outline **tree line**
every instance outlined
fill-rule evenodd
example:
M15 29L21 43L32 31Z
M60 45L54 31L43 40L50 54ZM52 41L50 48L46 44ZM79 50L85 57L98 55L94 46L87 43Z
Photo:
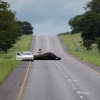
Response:
M32 27L32 26L29 22L25 21L21 21L17 20L16 15L16 11L13 11L8 8L10 8L10 4L9 3L2 0L0 0L0 52L4 51L5 52L7 53L8 49L10 49L16 42L16 41L18 38L19 37L24 34L29 35L29 34L33 34L33 31L34 27Z
M83 41L83 45L87 50L91 50L92 48L92 44L95 44L93 43L97 44L97 46L100 52L100 0L93 0L89 2L88 2L85 7L82 7L86 10L85 11L84 13L80 15L76 15L75 17L70 19L68 23L71 27L72 31L71 29L71 34L77 33L81 33L81 36Z

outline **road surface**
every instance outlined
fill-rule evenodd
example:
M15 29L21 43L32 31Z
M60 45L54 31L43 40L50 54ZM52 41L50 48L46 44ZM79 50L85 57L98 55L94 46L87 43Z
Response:
M57 37L58 36L36 36L34 49L32 45L31 50L34 54L37 54L38 49L42 49L42 53L49 52L49 51L56 54L58 56L62 58L62 59L57 61L51 60L34 60L34 62L30 63L29 63L26 74L24 78L24 81L21 87L20 92L18 96L18 100L100 100L100 74L93 70L91 70L86 66L82 64L65 53L62 48ZM33 42L32 44L34 44Z

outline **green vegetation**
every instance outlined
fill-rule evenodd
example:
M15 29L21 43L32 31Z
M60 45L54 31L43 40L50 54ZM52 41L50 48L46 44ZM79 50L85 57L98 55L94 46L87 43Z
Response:
M93 44L92 46L92 50L88 51L83 48L82 43L82 39L80 35L82 34L75 34L73 35L69 34L67 35L61 35L62 39L63 39L65 44L66 44L67 48L67 50L73 54L74 56L78 57L82 60L84 60L93 64L97 66L100 66L100 53L97 48L96 44Z
M3 83L4 79L8 76L8 74L12 72L14 68L18 67L18 66L20 62L21 61L17 61L16 58L16 52L19 52L17 51L21 52L29 50L30 44L31 39L32 35L25 35L21 36L17 42L14 46L15 47L13 47L10 49L9 49L7 54L3 53L0 54L0 83Z
M33 34L33 29L34 29L30 23L26 21L20 22L22 21L17 21L16 14L16 12L11 10L10 9L10 5L9 3L2 0L0 0L0 52L3 51L7 53L9 49L13 47L13 46L16 42L19 37L24 34L30 35L28 34Z
M86 11L86 12L83 13L85 14L78 15L73 18L71 18L68 24L70 25L72 30L71 33L73 34L77 33L81 33L81 36L83 41L83 45L87 50L91 50L92 48L92 44L96 43L98 45L97 48L100 49L100 43L97 41L100 39L98 39L100 36L100 0L94 0L90 1L89 3L87 3L86 7L84 7Z
M71 27L71 32L61 33L57 35L60 35L63 39L64 41L67 46L67 49L74 55L80 58L81 59L91 63L97 66L100 66L100 0L92 0L86 4L85 7L82 7L86 10L85 11L84 13L80 15L76 15L75 17L70 19L68 23ZM82 34L79 34L80 33Z
M4 80L12 70L17 67L20 61L16 61L16 57L15 56L16 52L21 51L19 52L26 51L29 49L31 36L30 34L33 34L33 29L34 29L30 23L26 21L18 21L16 17L16 11L10 10L10 5L9 3L2 0L0 0L0 82L1 84ZM26 34L28 35L23 35ZM17 45L16 43L17 41Z
M24 34L28 35L33 34L33 31L34 27L32 27L32 26L29 22L25 21L21 22L23 21L17 21L18 26L21 28L22 34Z

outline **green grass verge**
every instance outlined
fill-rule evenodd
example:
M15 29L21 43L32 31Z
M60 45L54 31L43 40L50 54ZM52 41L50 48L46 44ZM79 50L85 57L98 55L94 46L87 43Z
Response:
M28 51L30 46L30 42L32 37L32 35L24 35L20 37L20 38L14 46L13 48L9 49L7 54L2 53L4 54L0 54L0 84L3 83L4 80L9 74L10 73L12 72L14 68L18 67L18 63L19 65L20 61L16 60L16 52L19 52Z
M92 47L94 48L90 51L88 51L84 49L83 50L82 41L80 34L75 34L73 35L69 34L67 35L61 35L62 38L67 48L67 50L75 56L81 58L79 59L84 60L93 64L97 66L100 66L100 53L96 47L95 43Z

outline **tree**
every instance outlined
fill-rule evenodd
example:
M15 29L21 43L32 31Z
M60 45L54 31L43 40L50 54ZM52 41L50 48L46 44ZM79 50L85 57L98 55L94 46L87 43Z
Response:
M100 51L100 37L96 39L97 49L98 47L99 53Z
M6 52L7 54L7 50L12 47L14 43L15 43L18 36L18 31L17 33L18 29L17 20L15 17L16 12L14 12L8 9L10 6L8 3L1 0L0 1L0 50L2 50Z
M75 16L75 17L70 19L68 23L71 27L72 31L70 32L74 34L75 33L79 33L80 31L80 26L79 25L83 16L84 15L79 15Z
M92 40L83 40L83 45L86 50L91 50L92 48Z
M23 23L21 21L17 21L18 29L19 36L23 35L23 30L22 29Z
M98 0L92 0L91 2L87 3L86 7L84 7L86 11L84 14L75 16L73 19L70 19L69 24L71 26L72 30L72 32L81 32L81 36L83 40L83 46L87 48L87 50L89 50L88 48L90 48L91 44L96 42L96 38L99 38L100 36L100 1Z
M30 35L28 34L33 34L33 31L34 27L32 27L32 26L29 22L25 21L21 22L22 21L19 21L17 22L20 27L22 30L23 34Z
M82 33L81 37L82 35L82 38L87 39L94 40L94 42L96 38L100 37L100 33L99 35L100 31L100 14L90 13L86 13L82 19L82 21L80 23L80 29Z
M92 0L91 2L87 3L86 7L84 7L86 11L87 9L89 12L93 12L98 14L99 12L100 14L100 0Z

